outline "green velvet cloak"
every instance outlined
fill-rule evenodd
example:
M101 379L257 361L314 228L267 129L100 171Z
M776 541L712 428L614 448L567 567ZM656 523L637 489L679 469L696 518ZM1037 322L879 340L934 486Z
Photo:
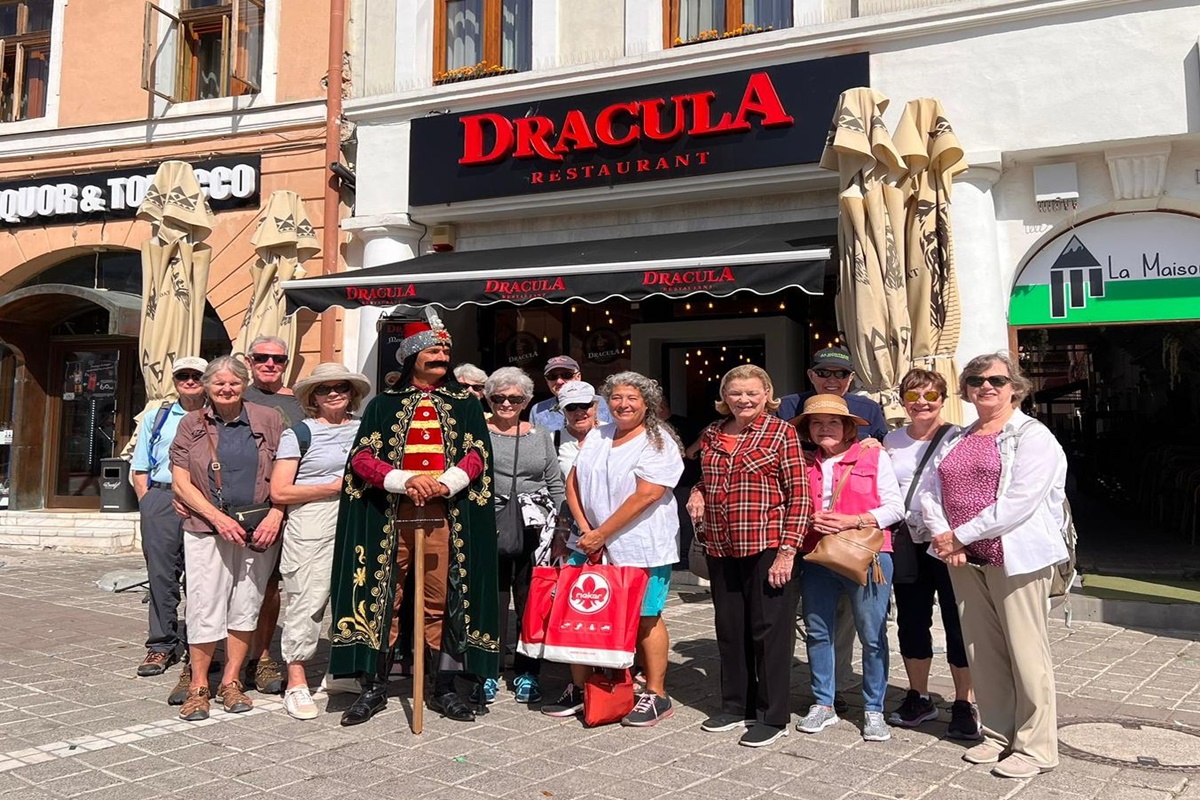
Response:
M439 388L430 393L442 429L447 466L456 465L473 449L483 457L485 472L448 501L451 531L446 613L442 641L443 650L463 661L468 672L483 677L497 677L500 665L498 622L497 556L490 438L480 403L466 391ZM381 648L387 648L397 582L395 554L400 533L394 528L396 505L402 497L368 485L347 466L340 501L332 576L330 673L336 676L377 672ZM389 389L372 399L366 408L350 458L365 450L397 467L401 464L403 444L422 392L410 387ZM412 638L424 641L419 630Z

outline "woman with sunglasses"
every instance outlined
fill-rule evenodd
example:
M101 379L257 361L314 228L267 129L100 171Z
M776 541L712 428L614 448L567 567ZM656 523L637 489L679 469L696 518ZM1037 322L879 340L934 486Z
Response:
M973 740L980 739L967 658L958 611L947 565L928 553L928 531L918 525L901 524L896 532L895 553L908 552L911 567L906 574L902 567L906 560L894 554L895 573L893 578L899 645L909 683L905 699L888 718L889 724L911 728L938 717L940 713L928 694L933 651L931 631L935 595L939 606L946 639L946 651L955 690L947 736L954 739ZM886 435L883 445L890 455L909 516L920 513L919 480L940 448L955 436L959 428L943 420L942 411L947 392L946 380L936 372L915 367L902 378L899 391L911 423Z
M358 420L354 415L371 385L366 377L333 362L319 364L310 375L295 384L296 398L309 416L283 432L271 477L271 497L274 502L288 507L280 564L283 591L287 598L280 648L287 667L287 683L284 695L284 710L294 719L313 719L319 714L310 694L305 666L315 653L322 628L321 621L330 596L332 565L339 502L346 462L358 430Z
M504 366L492 373L485 383L485 395L492 413L488 423L492 446L497 525L517 525L522 541L519 552L498 552L500 629L502 637L507 630L507 612L511 595L516 616L518 638L529 591L536 551L543 538L543 529L554 527L557 511L564 499L564 488L552 431L519 419L535 392L533 382L522 369ZM537 703L541 701L540 660L514 653L512 685L517 703ZM488 678L482 686L483 702L494 702L498 691L498 681ZM480 699L477 693L472 699L476 704Z
M1049 588L1054 565L1069 557L1062 534L1067 460L1051 431L1016 408L1032 387L1015 362L1004 352L975 357L966 365L960 380L960 395L975 406L979 419L937 457L934 468L922 481L922 522L932 533L933 552L949 564L976 691L985 741L964 752L963 759L973 764L994 764L993 775L1027 779L1058 765L1055 685L1047 625Z

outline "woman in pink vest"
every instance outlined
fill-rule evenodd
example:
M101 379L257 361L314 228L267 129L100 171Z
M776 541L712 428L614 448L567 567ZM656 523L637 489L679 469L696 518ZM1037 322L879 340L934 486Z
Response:
M863 694L865 710L862 735L865 741L887 741L891 735L883 713L888 673L886 618L892 579L891 532L887 529L905 518L904 502L888 454L879 447L864 448L857 440L857 426L867 423L849 412L845 400L839 395L819 394L808 399L795 423L802 438L817 445L817 451L808 458L807 475L815 509L810 535L805 538L802 549L811 552L821 536L873 526L884 530L885 540L879 559L884 582L875 582L869 575L865 587L819 564L803 561L802 592L807 650L815 702L797 726L799 731L815 734L836 723L839 718L833 708L836 679L832 637L840 595L848 595L863 654Z

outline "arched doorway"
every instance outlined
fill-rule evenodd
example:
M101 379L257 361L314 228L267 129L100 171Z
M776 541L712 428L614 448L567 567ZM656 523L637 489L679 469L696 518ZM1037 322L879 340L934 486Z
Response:
M17 510L43 508L99 510L101 460L118 455L133 433L135 415L145 404L145 389L138 367L137 341L141 316L141 254L131 250L99 251L48 267L0 298L0 471L0 504ZM205 352L229 352L229 339L215 312L206 303Z

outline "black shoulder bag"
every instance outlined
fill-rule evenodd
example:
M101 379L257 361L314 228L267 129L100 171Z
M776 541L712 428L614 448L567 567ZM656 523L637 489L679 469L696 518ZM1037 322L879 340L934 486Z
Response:
M917 545L913 540L906 521L902 521L896 526L893 538L893 584L911 584L917 581L919 573L919 561L921 553ZM939 427L915 470L904 504L904 510L907 515L924 469L936 451L941 441L952 426L947 423Z

